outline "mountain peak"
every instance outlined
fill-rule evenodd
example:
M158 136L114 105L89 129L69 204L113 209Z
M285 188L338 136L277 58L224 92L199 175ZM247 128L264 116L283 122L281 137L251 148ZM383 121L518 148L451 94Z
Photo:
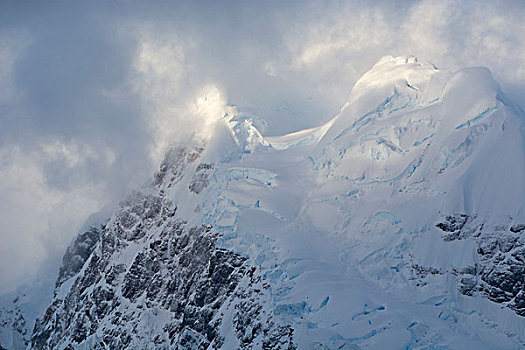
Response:
M368 100L376 98L380 98L385 94L389 95L395 90L410 95L417 95L425 90L430 80L438 71L437 67L432 63L419 60L416 56L402 56L396 57L388 56L384 56L367 72L356 82L352 90L349 100L347 104L355 102L365 95Z
M278 137L264 137L265 122L232 108L203 100L200 110L213 121L207 142L179 145L169 151L151 185L129 196L101 228L80 234L66 254L51 305L36 323L30 345L33 349L94 348L274 349L349 348L522 348L525 343L525 262L525 155L522 121L501 99L499 88L486 68L470 68L451 73L411 56L384 57L358 80L343 111L325 125ZM221 120L214 119L218 111L225 111ZM4 324L16 324L17 314Z

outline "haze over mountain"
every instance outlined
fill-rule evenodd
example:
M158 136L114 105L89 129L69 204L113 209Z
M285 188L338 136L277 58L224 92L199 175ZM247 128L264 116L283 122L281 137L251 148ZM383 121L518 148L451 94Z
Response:
M445 1L243 2L206 1L159 2L0 2L0 349L238 348L297 349L417 348L524 348L525 283L523 114L525 94L525 6L520 0Z
M127 192L144 183L158 167L169 145L205 128L209 120L215 120L226 104L237 105L242 112L256 115L266 123L260 130L264 135L275 136L322 125L337 114L346 101L355 82L383 56L411 54L451 71L474 66L487 66L509 97L524 109L525 82L525 5L518 0L464 2L452 1L352 1L338 2L301 1L284 3L270 0L262 2L228 1L159 1L115 3L92 1L73 3L60 1L44 2L1 1L0 6L0 196L0 292L6 292L43 275L43 270L56 274L64 251L89 216L107 207L108 216ZM206 96L214 98L214 107L207 110L196 108Z

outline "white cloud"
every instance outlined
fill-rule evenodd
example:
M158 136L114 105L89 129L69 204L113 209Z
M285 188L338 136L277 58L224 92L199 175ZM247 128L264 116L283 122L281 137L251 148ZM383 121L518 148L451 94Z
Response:
M135 82L135 88L147 99L157 103L162 100L162 108L169 104L179 93L184 76L185 70L185 60L183 44L176 38L160 40L143 40L139 45L138 52L136 56L134 65L137 73L137 77Z
M519 19L525 17L525 7L506 3L488 2L480 2L473 6L469 2L447 1L437 2L428 0L417 3L413 6L403 26L403 32L409 40L405 45L409 50L413 50L414 54L422 56L451 69L458 69L468 65L481 65L489 67L503 83L516 81L524 78L525 66L525 23Z
M168 147L175 142L195 134L201 137L208 137L209 130L216 120L223 116L226 103L225 96L216 85L198 77L195 73L195 67L186 58L186 51L192 49L193 44L179 35L159 35L158 31L149 28L139 31L138 47L133 66L134 70L131 79L133 88L141 98L146 120L154 141L151 153L152 162L157 165Z
M0 292L11 289L24 282L31 280L43 265L56 264L70 241L91 214L120 199L121 192L113 187L126 187L124 183L135 174L121 174L123 151L97 137L95 133L79 133L68 136L59 133L47 135L35 130L28 130L21 136L0 145L0 238ZM141 139L125 140L129 144L140 142L139 147L148 148L143 154L144 159L136 159L129 172L137 167L146 168L149 177L168 146L194 134L206 138L216 120L223 116L226 104L225 94L213 83L196 75L192 64L186 60L186 52L192 49L192 43L177 33L169 32L162 35L151 27L135 26L124 35L123 30L130 29L129 25L117 28L117 40L132 43L135 49L130 51L128 75L112 89L100 89L100 97L122 105L137 96L143 126ZM19 108L10 109L8 117L19 115L25 118L31 109L21 91L17 89L14 73L29 41L23 36L0 33L0 107L16 102ZM144 178L139 176L134 186L142 186Z
M430 61L442 68L454 70L473 65L488 66L504 86L523 86L525 67L525 23L522 19L525 15L525 6L519 2L479 1L475 6L470 2L425 0L416 2L376 3L369 6L360 6L355 2L315 8L321 14L314 16L299 15L300 20L294 21L283 32L287 54L267 63L279 76L291 79L298 79L291 72L300 72L303 86L311 86L309 90L335 105L342 105L347 97L352 84L382 56L411 54ZM518 95L523 99L525 90Z
M415 3L408 13L406 18L401 25L400 30L395 38L398 42L401 49L414 51L413 54L424 54L426 59L436 59L444 54L449 53L454 42L449 30L450 24L456 21L457 17L462 15L457 10L452 8L450 1L425 2Z
M0 105L9 103L18 96L13 80L14 68L15 63L23 54L28 45L30 45L31 41L28 34L26 32L19 30L14 30L10 31L5 29L4 30L0 29Z
M52 140L39 146L44 154L44 159L51 162L56 161L62 161L67 168L73 168L83 166L85 166L88 161L95 161L105 163L110 166L115 162L116 155L113 150L107 147L100 149L96 149L88 144L80 144L76 141L65 142L58 140Z
M34 273L40 263L59 256L87 217L107 203L118 200L133 175L142 171L133 185L141 184L146 174L150 176L167 146L194 133L206 134L217 119L223 116L227 103L237 104L239 110L255 114L268 122L268 132L281 133L318 125L330 119L346 101L354 82L382 56L412 54L431 61L440 67L454 70L470 65L486 65L523 106L525 98L525 4L519 1L472 1L393 1L306 2L288 3L278 7L264 3L220 4L204 9L199 5L166 4L162 7L130 3L124 12L103 7L73 6L63 13L53 13L55 21L41 21L51 13L42 13L39 18L4 7L9 18L0 34L0 160L0 290L12 287Z
M113 200L109 187L111 182L103 178L94 178L89 172L95 163L100 168L109 168L116 162L116 155L110 147L86 143L80 139L70 139L42 137L32 130L25 130L23 137L12 136L15 141L4 139L0 146L0 258L0 292L11 290L20 284L31 280L46 266L53 266L63 253L73 235L81 228L87 217ZM22 125L30 107L24 99L24 91L19 89L15 77L17 65L33 41L26 30L17 29L10 31L0 31L0 109L4 113L0 118L1 126L5 129L14 126L7 121L19 118Z
M288 45L296 52L292 60L292 68L306 70L311 69L313 65L318 64L322 66L333 68L340 62L332 62L338 55L340 60L349 59L349 65L354 55L358 55L362 52L378 46L391 46L390 37L391 32L383 9L373 8L361 8L357 10L351 6L350 8L326 14L320 23L296 31L294 36L288 37ZM308 39L305 43L301 41L304 32Z
M105 194L105 183L91 183L83 182L65 191L49 185L45 171L46 164L49 160L48 156L55 159L62 158L72 167L83 160L80 154L73 154L71 150L75 148L55 143L43 145L44 152L25 151L18 147L5 147L0 150L0 213L1 240L0 251L1 260L0 269L0 291L5 291L21 283L31 280L43 265L49 262L50 254L53 260L62 254L70 239L73 232L78 231L88 216L102 208L109 199Z

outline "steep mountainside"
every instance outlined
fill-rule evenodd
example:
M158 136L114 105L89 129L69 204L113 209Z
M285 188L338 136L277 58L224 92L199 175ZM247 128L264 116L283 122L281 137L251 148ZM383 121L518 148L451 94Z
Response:
M265 137L258 131L258 119L231 109L217 123L210 138L172 147L150 184L130 195L108 221L79 235L65 254L51 304L37 321L29 343L32 349L382 349L386 348L423 349L515 349L525 347L525 219L523 204L525 193L524 113L506 98L486 68L471 68L452 73L410 56L383 58L356 83L341 113L323 126L278 137Z

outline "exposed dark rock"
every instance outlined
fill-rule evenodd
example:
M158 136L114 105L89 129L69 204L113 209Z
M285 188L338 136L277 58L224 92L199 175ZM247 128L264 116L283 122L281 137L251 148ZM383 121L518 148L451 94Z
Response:
M0 327L7 328L13 331L13 333L19 336L23 343L29 344L30 336L27 331L27 322L20 308L19 301L20 303L19 296L16 296L12 302L12 307L8 308L0 308ZM1 343L0 348L2 348Z
M213 164L200 163L197 167L193 176L192 180L189 185L189 190L195 193L199 194L203 189L209 185L209 181L208 179L210 174L214 167Z
M468 216L464 214L456 214L452 216L447 216L444 221L437 224L436 223L436 227L440 228L442 231L447 232L454 232L462 229L466 223L467 221Z
M199 158L204 148L199 146L190 147L182 146L183 145L169 149L162 162L159 170L154 177L154 185L168 188L179 182L183 178L186 165L195 161Z
M78 236L65 255L55 290L55 297L42 318L37 320L31 339L31 349L75 349L79 347L95 349L216 349L221 347L225 340L219 332L226 312L230 314L228 319L242 349L251 349L255 342L265 349L294 349L292 328L273 319L272 313L264 309L270 295L269 287L264 281L258 268L249 265L245 257L215 245L219 235L210 225L190 226L181 218L175 218L176 208L166 195L165 189L182 180L187 165L196 161L203 149L178 147L169 151L155 177L154 188L141 192L136 192L124 200L107 224L99 229L92 229ZM202 163L197 166L189 188L193 193L200 193L209 183L208 177L214 165Z
M457 214L445 217L445 220L435 225L446 234L442 237L447 241L452 241L458 239L462 239L465 237L463 229L469 219L469 216L465 214Z
M516 233L523 232L521 231L525 230L525 224L518 224L510 227L510 231Z
M427 275L432 274L442 274L439 270L433 267L428 267L416 264L412 264L412 268L417 277L421 278L425 278Z
M134 241L143 238L146 233L151 227L160 222L163 218L174 215L176 208L172 209L171 203L159 196L149 194L145 194L141 192L135 192L124 200L115 215L115 220L111 221L110 224L117 237L125 240L123 241Z
M68 343L79 344L95 337L102 339L102 343L111 348L131 347L136 348L206 348L212 344L216 348L223 342L218 332L222 320L217 314L226 301L235 298L238 302L233 322L243 348L248 349L256 336L263 333L268 349L287 348L293 349L292 331L271 321L271 316L263 313L259 299L264 293L263 283L255 268L247 266L245 257L214 246L218 236L210 226L189 227L182 221L169 217L160 234L141 249L129 264L113 263L120 250L116 250L109 259L102 259L104 242L112 233L110 226L103 230L101 239L64 299L57 299L48 309L43 319L37 322L32 339L32 349L52 349ZM145 314L151 320L159 316L159 326L151 330L155 335L150 338L145 337L143 326ZM246 289L239 288L240 280L246 280Z
M443 238L448 241L468 238L474 240L477 245L477 253L479 257L479 264L458 270L453 270L452 273L457 276L458 290L464 295L483 295L494 302L503 304L514 310L517 314L525 316L525 236L517 235L525 229L525 225L514 225L507 229L508 225L498 225L492 230L487 229L482 223L477 223L464 214L457 214L453 216L448 216L435 226L447 233Z
M79 272L91 254L96 244L99 240L101 228L92 227L92 228L85 232L78 235L71 246L67 250L64 256L62 265L59 271L59 275L56 282L56 288L60 287L65 281Z

